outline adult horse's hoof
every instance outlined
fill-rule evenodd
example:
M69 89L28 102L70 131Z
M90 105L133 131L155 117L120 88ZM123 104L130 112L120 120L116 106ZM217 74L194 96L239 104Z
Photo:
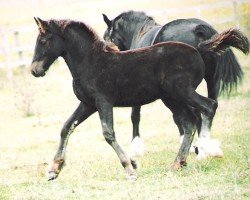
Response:
M223 151L222 151L220 146L221 146L219 141L215 139L200 138L197 142L197 147L198 151L197 160L203 160L207 158L208 156L213 157L217 157L222 158L223 156Z
M51 171L49 172L48 173L48 178L47 176L48 181L50 181L56 179L58 177L58 173L54 172L55 171Z

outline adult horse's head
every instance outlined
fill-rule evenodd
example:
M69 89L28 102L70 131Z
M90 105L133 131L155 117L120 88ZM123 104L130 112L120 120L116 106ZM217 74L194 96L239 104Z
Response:
M119 27L121 27L120 25L122 25L122 27L125 22L122 17L118 18L118 17L113 20L108 19L108 18L104 13L103 15L103 19L107 26L107 30L105 31L104 36L103 35L104 40L113 42L114 44L118 46L118 48L122 51L127 50L130 48L130 44L125 41L127 41L125 37L127 36L123 34L123 31L120 31Z
M153 20L153 18L148 16L143 12L130 11L122 13L112 20L111 20L104 14L103 13L103 17L105 24L106 22L107 28L103 36L106 41L110 41L117 45L120 50L122 51L130 49L134 47L133 43L137 42L139 42L135 40L140 40L143 35L154 26L158 24Z
M36 42L35 49L31 66L31 73L36 77L40 77L45 75L45 73L56 59L63 54L64 47L63 46L63 41L62 43L63 38L60 35L60 31L61 31L56 23L52 20L48 21L44 21L39 18L34 18L38 26L39 32Z

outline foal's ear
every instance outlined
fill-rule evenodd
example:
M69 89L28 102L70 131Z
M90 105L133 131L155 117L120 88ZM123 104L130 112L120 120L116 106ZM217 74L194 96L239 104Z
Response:
M41 33L45 33L46 31L47 29L48 31L48 25L46 21L44 21L37 17L38 18L34 17L35 20L38 26L39 30Z
M104 21L107 25L109 28L112 24L112 21L108 19L108 17L104 14L102 14L103 16Z

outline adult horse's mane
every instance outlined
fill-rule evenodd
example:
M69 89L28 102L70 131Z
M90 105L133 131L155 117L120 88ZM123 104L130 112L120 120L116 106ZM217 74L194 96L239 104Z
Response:
M93 40L94 41L93 45L93 49L97 51L111 52L118 51L119 51L119 48L114 44L115 43L102 41L98 35L91 27L87 25L83 22L75 21L66 19L62 20L55 20L53 19L46 22L54 28L60 28L60 33L64 33L67 29L72 29L76 31L80 31L84 30Z
M114 20L115 21L121 18L132 20L139 21L145 20L146 21L152 21L156 22L155 21L152 17L148 16L147 16L145 12L139 12L131 11L127 11L129 12L124 12L117 16Z
M156 23L154 19L150 16L146 15L146 13L144 12L139 12L131 11L127 11L129 12L124 12L117 16L114 20L114 21L118 21L120 19L124 19L125 21L129 21L130 23L133 22L131 23L135 22L133 23L144 22L142 23L149 26L152 25L158 25L160 24Z

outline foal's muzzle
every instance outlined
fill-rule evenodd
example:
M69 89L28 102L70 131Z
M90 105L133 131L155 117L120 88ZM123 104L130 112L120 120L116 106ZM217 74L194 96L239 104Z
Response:
M31 71L32 75L34 75L36 77L41 77L45 76L45 71L43 67L44 63L44 61L33 61L31 65Z

